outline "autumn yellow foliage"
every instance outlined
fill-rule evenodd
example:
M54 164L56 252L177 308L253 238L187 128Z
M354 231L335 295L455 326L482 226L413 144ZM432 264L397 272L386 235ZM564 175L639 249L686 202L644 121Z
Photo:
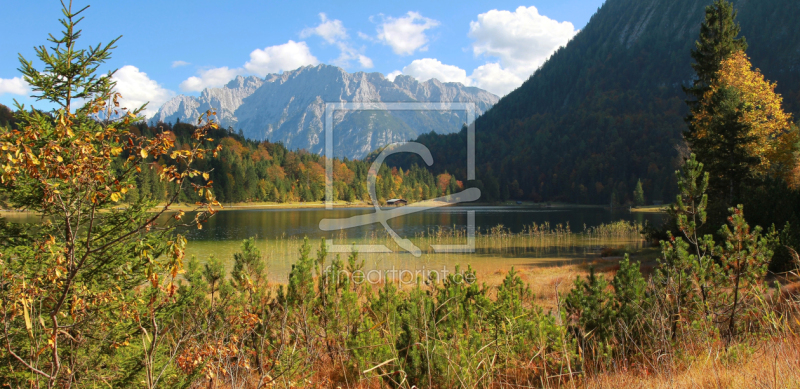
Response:
M758 68L754 70L748 56L744 52L740 51L733 54L722 62L720 70L702 101L703 107L711 103L713 94L722 88L733 88L737 90L743 103L742 120L748 124L754 140L748 147L752 155L760 157L761 162L756 168L756 174L778 176L790 182L800 179L794 175L800 174L800 167L796 150L798 142L798 132L792 125L792 115L783 111L782 105L783 97L775 92L776 83L768 82ZM694 118L699 137L703 137L703 129L708 127L712 119L709 114L710 109L701 109Z

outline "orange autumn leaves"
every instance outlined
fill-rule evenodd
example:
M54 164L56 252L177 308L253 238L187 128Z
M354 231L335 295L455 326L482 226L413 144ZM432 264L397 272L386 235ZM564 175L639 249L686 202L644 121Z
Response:
M722 88L732 88L738 91L742 104L741 120L747 124L754 140L747 147L750 153L760 159L760 164L755 167L754 174L780 177L795 187L800 187L800 156L797 151L798 143L798 130L792 126L792 116L782 110L783 97L775 92L776 83L772 83L765 79L759 69L754 69L747 55L743 52L739 51L722 61L720 69L715 80L701 102L702 108L694 117L694 124L699 129L698 136L703 138L705 129L709 127L712 119L708 106L711 102L713 94Z

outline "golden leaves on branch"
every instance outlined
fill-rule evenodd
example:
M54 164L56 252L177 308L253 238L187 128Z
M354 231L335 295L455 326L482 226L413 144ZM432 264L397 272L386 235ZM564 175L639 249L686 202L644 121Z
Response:
M211 152L216 153L219 149L210 150L204 147L207 131L217 127L213 120L207 119L205 125L196 129L192 135L193 142L180 150L175 148L175 135L168 131L163 131L152 137L134 136L123 122L102 123L88 120L76 120L75 114L62 112L55 121L36 121L21 130L11 130L0 133L0 184L13 184L20 175L38 181L46 194L43 207L52 206L58 197L81 193L95 204L107 200L118 202L122 200L130 185L120 184L119 180L131 171L141 172L141 164L148 161L159 170L160 180L182 184L185 178L202 176L206 183L202 185L193 185L193 189L210 188L209 174L189 167L195 159L202 159ZM113 168L113 160L121 156L125 156L123 172ZM96 99L91 112L99 111L105 104L104 99ZM177 163L165 163L161 161L161 156L168 156ZM206 196L207 203L202 205L212 205L215 201L213 197ZM90 194L77 188L93 188ZM210 112L202 117L207 118Z
M757 169L756 173L763 175L775 175L789 181L797 164L797 157L794 153L798 138L798 131L792 128L792 115L784 112L782 106L783 100L780 94L775 93L776 83L768 82L758 68L754 70L747 55L741 51L733 54L728 58L722 61L720 69L715 80L701 102L702 109L694 116L694 123L698 129L698 137L703 137L712 120L710 106L713 94L723 88L733 88L739 92L743 104L741 120L751 128L751 135L756 139L747 146L752 155L760 157L761 162Z
M258 366L251 366L249 358L242 358L243 349L239 347L240 341L257 328L261 321L257 315L249 311L246 307L236 306L231 306L226 308L223 319L229 324L230 332L221 338L210 338L192 337L176 359L176 366L186 374L198 373L210 378L232 374L237 371L250 371L258 368ZM264 356L269 359L275 356L269 353Z

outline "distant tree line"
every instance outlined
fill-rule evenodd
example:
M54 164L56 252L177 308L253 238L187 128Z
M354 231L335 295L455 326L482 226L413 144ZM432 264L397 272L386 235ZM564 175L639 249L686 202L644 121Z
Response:
M199 169L207 170L214 184L216 197L223 203L256 202L317 202L325 200L325 157L302 150L289 150L281 143L250 140L229 130L219 129L209 132L212 144L222 146L217 156L198 162ZM379 171L376 187L376 194L380 202L392 198L402 198L412 201L430 199L454 192L463 185L445 171L435 176L427 169L412 165L407 168L394 168L384 165ZM333 159L333 188L334 200L352 202L369 200L367 177L371 162L343 159ZM159 180L158 164L150 158L137 178L137 190L129 192L127 201L135 201L137 196L145 196L158 201L163 201L169 185ZM153 127L140 122L131 128L132 132L149 137L165 131L170 133L179 148L189 141L196 126L179 122L175 124L161 123ZM192 203L198 200L194 193L186 192L181 195L180 201Z

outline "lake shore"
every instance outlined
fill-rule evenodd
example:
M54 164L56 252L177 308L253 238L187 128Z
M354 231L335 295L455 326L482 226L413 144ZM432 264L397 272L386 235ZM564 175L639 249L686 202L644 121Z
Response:
M510 201L497 203L481 202L475 202L453 205L442 202L424 201L408 204L409 207L416 207L431 206L435 207L450 206L511 207L550 209L568 208L573 209L586 209L609 208L608 206L587 204L553 203L518 202ZM309 209L322 209L327 206L323 200L319 202L289 202L285 203L269 202L223 203L221 207L213 207L218 211L241 210L276 210ZM372 203L365 201L348 202L342 201L335 201L332 206L337 209L348 208L373 208ZM627 208L630 212L639 213L665 213L668 208L662 205ZM170 206L170 211L179 211L190 212L198 209L197 205L185 203L175 203ZM25 210L0 209L0 215L12 214L33 213L33 211ZM163 208L163 204L152 208L152 211L159 211ZM625 206L615 207L625 209ZM384 205L382 208L391 208Z
M419 201L421 202L411 203L404 206L413 207L437 207L450 206L454 207L465 206L492 207L516 207L550 209L566 208L575 209L588 209L607 208L606 206L598 205L559 203L543 203L525 202L519 203L511 201L498 203L482 202L474 202L458 204L449 204L445 202L435 201ZM228 210L259 210L268 209L281 210L304 209L322 209L326 207L326 202L321 201L317 202L289 202L285 203L267 202L229 203L222 203L222 207L215 207L215 209L223 211ZM373 204L366 201L347 202L343 201L336 201L332 203L334 208L373 208ZM191 211L197 208L195 204L189 204L181 203L170 206L170 210L174 210ZM153 208L153 210L160 210L163 205ZM391 206L381 205L382 208L394 208ZM642 212L634 208L633 212Z
M630 209L631 212L642 213L666 213L670 207L666 205L654 205L652 206L648 206L634 207Z

